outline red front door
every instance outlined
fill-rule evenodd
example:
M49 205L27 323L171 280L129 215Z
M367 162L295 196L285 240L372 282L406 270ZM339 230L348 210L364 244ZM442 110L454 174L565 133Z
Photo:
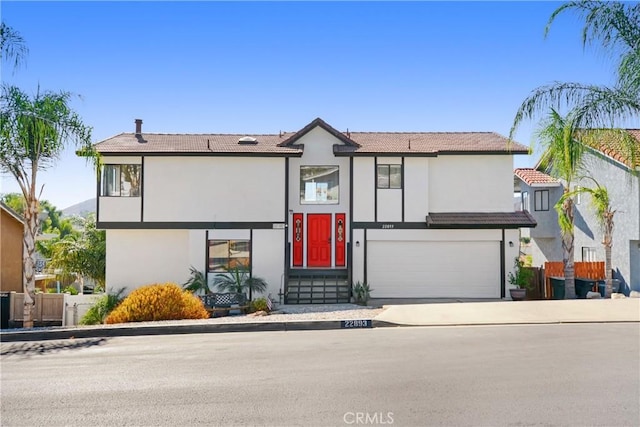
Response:
M331 267L331 214L307 214L307 267Z

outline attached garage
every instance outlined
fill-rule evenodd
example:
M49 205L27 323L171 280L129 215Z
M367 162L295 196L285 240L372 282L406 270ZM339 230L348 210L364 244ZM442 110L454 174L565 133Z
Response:
M479 241L416 241L389 240L381 241L369 240L367 244L367 280L373 290L372 298L500 298L501 290L500 241L485 240Z

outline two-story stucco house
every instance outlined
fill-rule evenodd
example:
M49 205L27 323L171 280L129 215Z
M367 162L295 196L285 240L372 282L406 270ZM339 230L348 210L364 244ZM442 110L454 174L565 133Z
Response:
M588 148L584 154L583 169L581 175L591 177L600 185L606 187L609 194L611 206L615 210L612 255L613 278L620 280L622 291L627 293L631 290L640 290L640 174L631 172L640 170L640 164L632 165L630 160L621 156L620 152L612 149L602 150ZM533 264L537 266L547 261L561 261L563 255L557 214L554 207L564 191L564 183L534 168L530 169L515 169L515 174L520 186L522 197L523 209L528 210L538 225L530 231ZM585 193L575 198L574 234L574 253L575 261L604 261L605 257L602 243L602 230L592 208L589 194ZM595 183L590 177L576 180L572 190L578 187L594 187ZM640 129L626 129L636 140L640 141Z
M427 133L376 133L339 131L318 118L297 132L263 135L198 134L159 134L142 132L142 120L136 120L136 132L119 134L95 145L102 157L103 171L98 183L98 226L107 232L107 287L113 289L167 281L185 282L190 265L206 272L209 279L222 270L246 264L253 275L267 279L271 295L281 295L289 303L343 298L335 289L358 281L370 283L373 298L430 297L501 298L508 294L506 280L518 251L519 228L536 226L529 213L513 211L513 154L527 154L527 148L491 132Z

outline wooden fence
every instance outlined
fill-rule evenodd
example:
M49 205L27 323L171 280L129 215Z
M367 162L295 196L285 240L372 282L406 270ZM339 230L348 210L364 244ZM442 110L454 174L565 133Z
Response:
M530 286L526 293L526 300L536 300L545 299L544 276L544 271L542 268L532 267L524 267L522 268L534 272L529 282Z
M64 298L64 294L55 294L37 293L35 297L34 311L33 318L34 324L41 326L49 325L50 326L62 325ZM23 321L24 307L24 294L20 293L10 292L10 308L9 325L14 327L21 326Z
M599 262L574 262L574 274L576 278L585 278L595 280L605 280L605 263L601 261ZM546 262L544 267L545 295L547 299L551 299L551 284L550 277L564 277L564 267L563 262ZM594 292L598 292L597 285L594 288Z

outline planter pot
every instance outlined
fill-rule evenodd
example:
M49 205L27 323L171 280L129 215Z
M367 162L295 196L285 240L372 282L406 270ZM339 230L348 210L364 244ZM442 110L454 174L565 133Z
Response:
M526 289L522 288L514 288L516 289L511 289L509 290L511 298L514 301L521 301L525 299L526 295Z

